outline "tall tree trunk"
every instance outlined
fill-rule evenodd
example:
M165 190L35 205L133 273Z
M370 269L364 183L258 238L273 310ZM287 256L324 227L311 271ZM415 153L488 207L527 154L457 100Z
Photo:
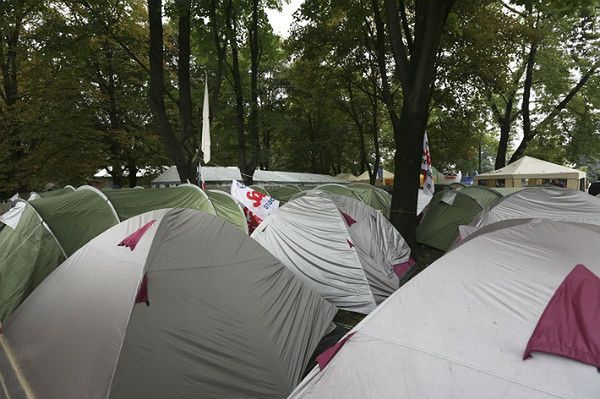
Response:
M596 63L584 74L583 74L575 86L573 86L569 92L552 110L542 121L537 124L535 128L531 128L531 122L529 112L529 95L526 96L526 92L524 88L523 101L523 138L509 162L510 163L514 162L523 156L529 144L543 128L555 118L570 102L575 96L586 84L589 79L597 73L600 63ZM527 114L525 114L525 106L527 109ZM526 86L528 83L527 78L526 80ZM532 85L530 81L528 85Z
M511 127L513 121L512 114L513 102L514 100L512 95L507 102L504 113L498 118L498 122L500 126L500 135L496 157L495 164L495 169L500 169L506 165L506 158Z
M416 210L422 152L422 143L426 128L432 89L435 77L435 66L440 43L446 20L453 5L453 0L420 0L415 2L415 15L414 38L406 37L406 42L413 43L414 50L404 44L397 0L385 0L386 25L397 75L402 85L403 102L399 121L392 120L396 152L395 157L395 173L390 220L417 254L419 250L416 241Z
M177 167L181 181L184 182L188 180L196 182L196 178L191 161L192 157L187 155L183 148L183 143L179 141L175 135L167 114L164 99L164 60L163 37L162 14L162 0L148 0L149 26L150 37L149 50L150 77L149 88L149 92L150 104L154 120L159 134L162 141Z
M258 126L258 115L259 111L258 102L258 85L259 49L259 19L258 14L259 4L259 0L252 0L252 9L251 24L249 29L249 33L251 56L251 79L250 102L250 110L248 123L248 127L251 143L251 157L246 169L246 173L253 176L258 161L260 149L260 144Z
M226 21L228 32L229 42L232 54L232 63L231 70L233 82L233 86L235 97L235 118L238 135L238 164L242 178L247 185L253 184L252 174L247 173L246 143L245 139L244 104L239 61L239 53L237 39L237 20L236 11L233 5L233 0L228 0L228 4L226 8Z
M108 141L110 145L110 152L112 160L112 168L111 175L113 183L113 187L119 188L123 187L123 170L121 165L122 161L123 152L121 144L118 139L117 135L121 125L120 117L117 105L117 85L115 81L114 65L113 60L113 52L108 38L105 42L105 55L107 62L107 83L101 86L107 91L109 103L107 112L109 119L109 136ZM102 74L98 72L98 78L102 79Z
M181 130L181 139L183 146L183 150L195 149L198 147L195 138L193 127L193 116L191 92L190 65L190 57L191 53L190 44L190 16L191 0L175 0L178 13L178 69L177 73L178 79L178 89L179 97L178 101ZM189 159L194 154L188 154Z
M209 5L209 20L217 57L216 73L210 108L210 119L214 120L220 109L220 96L225 69L224 69L227 45L227 41L223 41L221 38L221 34L216 12L217 4L216 6L217 0L210 0Z
M374 186L376 179L381 162L381 157L379 141L379 131L378 114L379 108L377 96L377 84L375 80L376 76L374 68L372 68L373 84L373 95L369 96L372 108L372 133L374 145L375 156L375 160L373 168L374 171L373 176L370 176L370 183Z
M137 186L137 175L138 169L135 163L130 163L128 166L129 186L131 188L133 188Z

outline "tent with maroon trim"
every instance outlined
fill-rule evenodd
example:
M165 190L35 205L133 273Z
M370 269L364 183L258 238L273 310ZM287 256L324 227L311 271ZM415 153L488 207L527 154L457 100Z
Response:
M400 278L409 270L410 249L402 237L381 212L377 211L358 200L345 196L322 192L311 191L279 208L258 227L251 236L300 277L304 279L327 300L341 309L367 314L399 287ZM396 275L396 271L401 271L401 276Z
M234 226L210 214L189 209L155 210L129 219L96 237L72 255L42 282L5 323L0 354L0 373L5 397L57 399L76 398L145 398L284 398L297 383L321 337L327 333L336 310L253 240Z
M600 226L535 218L476 235L439 259L397 291L355 327L344 340L320 357L322 367L315 367L289 397L294 399L325 398L376 398L513 399L600 398L600 376L596 367L600 359L600 337L598 333L600 314L600 262L597 245L600 240Z

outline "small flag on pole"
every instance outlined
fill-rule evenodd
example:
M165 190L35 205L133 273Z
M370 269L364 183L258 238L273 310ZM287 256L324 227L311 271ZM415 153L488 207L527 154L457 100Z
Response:
M423 143L423 150L421 170L424 177L423 188L423 192L428 195L433 196L435 188L434 189L433 175L427 133L425 132Z
M201 147L203 154L203 158L204 164L208 164L210 160L211 156L211 150L210 127L210 119L209 106L209 94L208 89L207 78L206 76L205 83L205 87L203 109L202 141Z
M202 127L202 131L201 148L203 155L203 161L205 165L210 161L211 155L210 125L209 98L208 86L207 81L207 75L205 75L205 86L203 106ZM198 172L201 183L202 190L206 190L206 184L202 172L200 162L198 165Z

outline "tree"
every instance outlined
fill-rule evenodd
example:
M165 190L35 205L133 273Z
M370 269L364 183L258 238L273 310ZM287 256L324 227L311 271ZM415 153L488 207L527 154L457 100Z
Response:
M377 0L371 0L375 29L376 52L383 86L382 90L384 102L388 111L394 133L395 151L395 173L390 220L413 249L417 249L415 236L416 226L416 209L422 151L422 145L428 118L433 86L435 80L436 62L446 21L454 3L452 0L440 0L416 1L413 9L408 8L406 1L384 0L384 11ZM402 90L402 106L398 106L397 101L392 94L387 76L387 41L391 50L395 78L399 80ZM412 24L408 17L412 16Z
M197 182L193 161L197 146L192 117L192 105L190 71L190 18L191 2L187 0L175 0L175 6L178 23L178 33L177 84L179 97L176 102L178 107L179 117L179 127L177 135L169 118L165 101L165 84L162 6L162 0L148 0L149 31L150 37L149 56L150 84L149 88L150 105L158 131L164 145L177 167L181 181Z

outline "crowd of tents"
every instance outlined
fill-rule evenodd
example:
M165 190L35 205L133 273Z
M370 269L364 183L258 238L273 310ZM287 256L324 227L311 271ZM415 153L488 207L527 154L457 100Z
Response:
M600 198L575 190L549 186L508 189L452 185L430 197L419 193L417 240L422 247L445 254L412 279L415 264L408 245L389 220L391 196L383 190L360 182L347 185L327 184L305 191L296 186L263 185L252 188L281 201L282 205L249 235L243 208L227 193L186 184L174 188L101 190L86 186L33 194L2 217L0 232L0 318L3 330L0 370L3 391L7 397L80 398L186 398L205 397L284 398L446 397L465 398L600 398L596 367L600 367L600 264L595 246L600 236ZM320 344L338 330L333 320L342 311L367 316L326 351Z

